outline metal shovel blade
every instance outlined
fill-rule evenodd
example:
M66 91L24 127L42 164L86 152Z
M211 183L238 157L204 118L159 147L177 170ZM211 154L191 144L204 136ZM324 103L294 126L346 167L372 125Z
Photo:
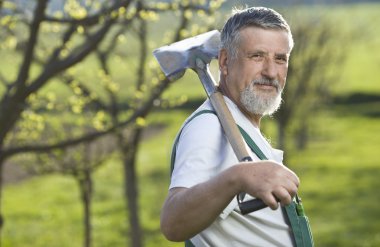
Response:
M205 63L209 63L213 58L217 58L220 46L220 34L218 30L214 30L186 39L182 40L166 46L161 47L153 51L155 57L159 63L164 74L172 81L173 81L183 76L187 68L195 69L195 62L196 58L201 58Z

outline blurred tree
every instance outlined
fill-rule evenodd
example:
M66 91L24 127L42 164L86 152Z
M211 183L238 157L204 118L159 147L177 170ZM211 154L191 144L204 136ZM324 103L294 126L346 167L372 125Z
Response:
M1 50L6 58L12 58L12 64L19 60L20 68L5 67L0 72L0 163L0 187L4 161L15 155L27 152L45 153L55 149L62 149L82 143L88 143L104 135L115 132L119 137L120 148L123 153L126 181L126 194L129 203L131 227L131 246L142 246L137 207L137 187L135 172L135 158L145 118L154 106L159 106L158 99L170 83L158 69L156 65L150 65L150 73L146 75L147 55L150 50L148 36L153 31L147 28L160 14L171 13L171 18L178 18L179 22L171 20L172 25L179 24L173 33L165 36L167 44L188 36L208 30L204 27L194 26L189 30L190 19L195 13L210 21L214 10L220 6L221 0L203 0L163 2L148 2L128 0L96 1L67 0L62 4L63 10L54 6L55 1L39 0L37 1L24 1L22 7L14 1L2 1L0 6ZM99 60L101 69L97 70L89 59L81 66L92 54ZM132 39L126 44L124 40L129 39L129 33L136 33L139 50L133 49L136 45ZM124 74L112 74L112 66L125 66ZM70 133L63 128L68 125L76 127ZM131 72L134 65L138 75ZM44 136L48 129L51 134ZM128 127L127 131L122 131L123 127ZM157 33L152 39L157 39ZM89 68L95 72L88 72ZM0 220L2 218L0 206ZM139 58L134 59L137 53Z
M293 133L296 138L296 147L301 149L306 147L310 127L313 123L312 118L318 109L328 102L330 98L332 89L339 77L341 67L344 63L347 43L350 33L331 25L331 21L321 17L309 16L295 23L292 27L292 31L295 44L290 59L287 83L283 96L283 102L279 110L274 116L277 124L278 132L278 140L277 146L283 150L287 149L285 138L285 133Z
M58 150L52 150L51 152L34 155L37 157L37 165L31 166L26 164L25 167L31 175L42 175L56 173L70 176L77 182L79 189L80 199L83 209L83 246L88 247L92 246L92 234L91 213L93 190L93 173L109 158L109 154L115 149L113 140L107 137L104 137L90 143L82 144L77 145Z

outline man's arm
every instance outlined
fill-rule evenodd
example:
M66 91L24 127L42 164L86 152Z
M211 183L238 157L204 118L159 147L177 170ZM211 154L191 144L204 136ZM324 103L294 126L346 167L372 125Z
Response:
M223 210L238 193L243 191L255 197L260 198L272 209L276 209L279 206L277 200L286 205L291 203L291 198L296 194L299 183L298 177L289 169L277 163L270 161L259 161L261 162L245 163L239 164L227 169L208 181L196 185L190 188L172 188L164 204L161 215L161 229L164 235L171 241L183 241L192 237L206 228L214 221Z

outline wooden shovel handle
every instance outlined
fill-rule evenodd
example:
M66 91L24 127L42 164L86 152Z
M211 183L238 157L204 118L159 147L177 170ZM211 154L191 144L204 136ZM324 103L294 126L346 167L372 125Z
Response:
M228 108L222 95L220 91L218 91L214 80L211 75L209 68L209 64L204 62L202 59L198 58L196 60L196 68L194 68L198 75L216 113L229 142L231 145L235 154L240 162L248 161L252 161L244 140L235 122L231 113ZM240 198L244 198L245 194L243 191L242 193L238 194L237 197L240 209L242 214L246 214L267 207L261 199L256 199L246 202L240 202Z
M222 94L218 91L216 91L210 95L210 99L213 106L218 116L219 120L228 139L239 161L246 161L250 159L250 155L247 150L247 148L240 132L233 118L233 117L226 104Z
M218 116L219 120L228 139L233 149L235 154L240 162L247 161L252 161L250 155L247 150L245 143L239 130L233 118L233 117L226 104L222 94L217 90L209 96L212 104ZM264 208L268 206L260 199L256 198L256 199L248 201L243 202L239 203L239 207L243 215L253 212ZM242 196L243 198L245 194L244 192L236 196L238 197Z

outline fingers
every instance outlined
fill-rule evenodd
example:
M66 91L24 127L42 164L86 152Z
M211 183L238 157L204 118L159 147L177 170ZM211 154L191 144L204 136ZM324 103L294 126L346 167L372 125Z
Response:
M275 195L273 196L278 199L278 200L281 204L283 206L289 205L292 201L293 196L284 188L282 187L280 187L271 194Z
M273 210L275 210L278 208L279 204L279 203L283 206L289 205L292 201L293 196L284 188L282 187L280 187L271 193L269 193L262 195L262 198L261 198L265 204Z
M298 182L293 181L290 179L286 180L286 179L282 182L281 186L283 187L276 189L276 188L272 191L274 192L279 191L280 195L278 196L282 195L282 192L284 188L285 190L291 197L292 198L297 194L299 185L299 179ZM276 195L278 194L276 193L275 193Z
M273 210L276 210L277 209L279 204L277 200L273 194L269 193L270 194L265 194L260 197L261 201L262 199L264 203Z
M270 161L266 161L261 164L254 163L246 165L243 175L244 187L244 191L255 197L262 199L264 203L274 210L278 208L280 202L282 206L288 205L292 202L292 198L296 195L300 183L299 179L295 173L283 165Z
M300 179L298 177L293 171L288 168L284 166L283 167L286 171L287 169L288 174L286 175L288 179L292 181L296 186L298 188L300 183Z

